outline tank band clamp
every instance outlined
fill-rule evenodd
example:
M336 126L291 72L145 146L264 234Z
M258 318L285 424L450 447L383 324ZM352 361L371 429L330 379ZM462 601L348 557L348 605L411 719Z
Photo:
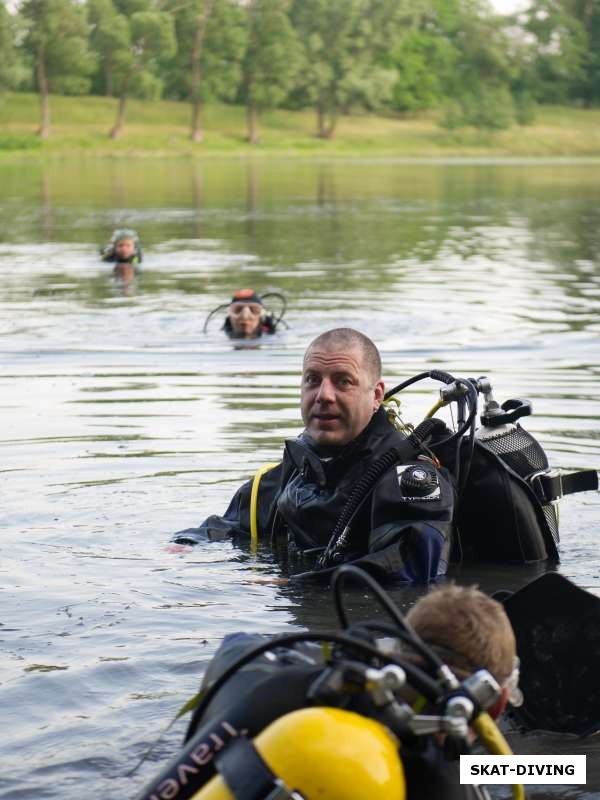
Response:
M530 477L529 482L540 501L544 504L551 502L569 494L599 489L598 474L596 470L582 470L577 472L566 474L562 474L556 471L548 473L538 473Z
M218 771L236 800L305 800L301 794L287 788L283 781L275 776L256 748L253 742L242 736L231 741L216 759L216 766Z

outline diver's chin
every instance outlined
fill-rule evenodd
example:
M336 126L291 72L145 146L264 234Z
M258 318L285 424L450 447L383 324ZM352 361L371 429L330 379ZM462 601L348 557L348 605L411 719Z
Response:
M257 329L254 327L242 327L239 331L239 335L245 338L254 338L257 333Z
M308 433L315 444L322 446L342 446L346 444L348 440L345 430L341 426L339 419L331 420L319 420L313 419L308 428Z

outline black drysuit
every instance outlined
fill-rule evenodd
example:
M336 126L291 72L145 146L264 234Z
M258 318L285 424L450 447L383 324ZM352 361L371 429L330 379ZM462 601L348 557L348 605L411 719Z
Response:
M380 576L408 582L428 582L446 573L450 550L455 493L450 473L416 450L406 437L388 422L384 409L380 407L362 433L348 445L340 448L317 447L305 431L295 439L286 441L282 462L263 475L259 487L257 513L259 540L272 543L281 534L287 535L290 548L302 551L325 547L354 488L369 469L392 448L398 448L398 456L391 467L385 471L360 505L340 546L338 561L357 563ZM248 481L236 492L223 516L210 515L199 527L178 532L173 538L177 543L194 543L250 533L250 504L252 481Z

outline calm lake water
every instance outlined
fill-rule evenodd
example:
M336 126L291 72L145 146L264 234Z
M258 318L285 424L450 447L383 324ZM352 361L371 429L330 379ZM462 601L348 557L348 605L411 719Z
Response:
M130 769L191 695L223 634L235 631L279 632L332 623L334 614L325 591L277 585L277 567L222 542L179 555L165 549L171 534L223 509L235 488L261 464L278 459L283 438L299 433L298 388L301 354L313 335L341 323L360 328L380 345L388 386L434 365L460 375L490 375L499 399L529 397L535 412L524 424L544 445L552 465L568 469L600 467L600 165L327 163L159 160L124 160L0 167L0 289L1 546L0 796L6 798L132 797L177 749L186 723L173 724L144 765L131 777ZM237 287L280 290L289 298L288 328L255 349L234 349L219 330L219 317L202 333L205 316ZM562 558L560 572L600 596L600 495L591 492L566 498L561 505ZM600 745L595 741L513 732L511 740L516 753L587 753L588 786L528 787L531 798L600 798ZM96 253L114 227L135 226L146 248L142 274L133 285L116 284ZM540 569L471 567L452 570L458 581L494 589L520 587ZM437 385L424 383L403 394L404 417L418 422L437 397ZM393 594L405 610L424 590L400 587ZM351 606L368 614L369 603L357 593Z

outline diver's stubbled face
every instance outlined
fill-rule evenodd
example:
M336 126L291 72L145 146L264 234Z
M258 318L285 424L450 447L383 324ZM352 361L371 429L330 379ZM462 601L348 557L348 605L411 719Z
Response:
M114 246L114 252L118 260L125 261L133 256L135 252L135 242L131 239L121 239Z
M365 428L383 400L384 385L381 380L374 381L364 363L361 347L352 347L345 350L320 348L309 349L305 356L301 392L301 413L307 432L316 444L342 446L356 438Z
M239 303L235 302L230 304L228 314L232 330L237 335L246 338L252 338L258 335L260 331L263 308L259 303Z

